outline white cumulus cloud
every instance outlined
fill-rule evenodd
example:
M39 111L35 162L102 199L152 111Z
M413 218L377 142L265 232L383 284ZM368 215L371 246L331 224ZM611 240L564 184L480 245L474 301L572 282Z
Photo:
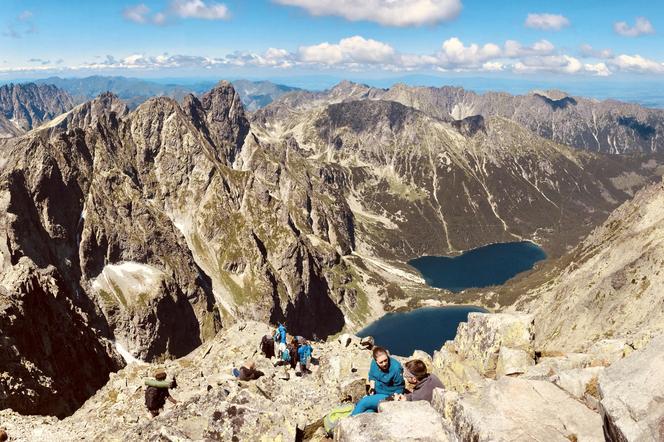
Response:
M645 73L664 74L664 63L645 58L640 55L630 55L622 54L614 58L611 62L612 65L621 70L624 71L640 73Z
M275 3L303 8L312 15L319 16L339 16L352 21L359 21L363 20L376 22L388 26L411 26L428 25L451 20L457 17L462 8L461 0L273 0Z
M457 37L453 37L443 42L439 57L440 61L445 65L452 67L457 66L469 67L479 65L488 60L495 59L501 55L501 48L497 45L492 43L488 43L482 46L474 43L467 46Z
M615 22L614 27L615 32L622 36L629 37L637 37L643 35L650 34L654 34L655 30L651 23L647 18L643 17L637 17L636 21L634 26L629 26L625 21Z
M148 21L147 15L149 14L150 10L145 4L139 4L134 6L125 8L122 13L124 18L128 20L133 22L142 24Z
M388 44L371 39L366 39L360 36L353 36L339 41L339 43L333 44L326 42L316 45L300 47L298 52L301 61L312 63L317 63L331 65L343 62L351 63L374 64L387 63L391 62L396 51Z
M230 18L230 13L226 5L217 3L211 3L207 4L202 0L174 0L171 4L171 11L177 16L183 18L193 18L209 20L217 20Z
M525 23L525 26L531 28L545 30L552 30L557 31L570 25L570 21L564 16L559 14L541 13L532 13L527 16Z
M613 51L607 48L605 49L596 49L588 44L584 44L580 46L581 55L584 57L588 57L604 59L608 59L613 57Z

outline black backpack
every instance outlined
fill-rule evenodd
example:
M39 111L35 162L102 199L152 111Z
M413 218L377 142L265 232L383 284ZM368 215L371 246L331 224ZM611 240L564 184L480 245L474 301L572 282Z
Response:
M148 386L145 391L145 403L146 407L150 410L158 410L162 408L165 404L166 396L162 390L156 387Z

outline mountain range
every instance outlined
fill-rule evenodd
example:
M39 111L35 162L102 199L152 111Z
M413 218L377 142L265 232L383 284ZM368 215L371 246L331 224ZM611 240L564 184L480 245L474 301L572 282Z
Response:
M80 104L52 85L3 86L2 115L16 129L0 142L0 230L5 238L0 244L0 331L3 337L2 369L10 374L0 381L0 405L20 412L69 416L124 365L122 355L150 362L183 356L213 341L218 332L247 321L284 322L294 334L324 339L345 331L354 331L388 311L471 299L488 307L526 311L536 319L534 347L539 351L586 351L601 339L645 340L659 331L661 315L647 316L646 303L656 298L658 255L660 181L664 171L661 140L662 112L616 102L598 102L551 91L518 96L473 93L456 88L412 88L401 85L382 90L346 81L325 92L272 90L270 101L246 84L243 93L265 106L248 114L238 87L222 81L204 94L150 98L134 108L109 91ZM487 243L530 239L542 245L552 260L504 287L458 295L428 287L406 261L422 255L455 254ZM630 306L637 290L643 297L638 308ZM632 312L617 319L615 310Z

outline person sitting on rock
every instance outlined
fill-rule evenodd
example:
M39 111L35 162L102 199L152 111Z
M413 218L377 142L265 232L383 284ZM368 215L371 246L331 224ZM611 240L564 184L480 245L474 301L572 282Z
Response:
M422 400L431 402L434 388L444 388L442 382L438 379L436 375L428 373L425 363L418 359L406 362L403 376L407 382L414 385L413 391L409 393L395 396L395 399L401 401L418 401Z
M240 369L233 369L233 375L241 381L246 381L255 380L259 378L265 374L255 368L255 362L251 360L247 360L244 364Z
M174 382L165 382L167 375L165 371L157 371L154 376L156 382L150 379L146 380L147 387L145 391L145 402L146 406L153 417L157 417L164 406L167 398L171 403L175 404L178 402L169 394L169 388L173 388Z
M272 337L268 334L263 336L261 340L260 347L261 352L263 353L266 358L270 359L274 357L275 355L274 341Z
M313 350L309 342L310 341L305 340L303 345L300 345L298 349L298 357L299 361L300 373L302 376L311 373L309 366Z
M405 384L403 376L403 369L401 365L395 358L391 357L386 349L378 346L375 346L372 351L373 358L369 370L368 377L370 386L369 395L360 399L353 410L351 416L366 412L377 412L379 403L384 400L395 395L403 393Z

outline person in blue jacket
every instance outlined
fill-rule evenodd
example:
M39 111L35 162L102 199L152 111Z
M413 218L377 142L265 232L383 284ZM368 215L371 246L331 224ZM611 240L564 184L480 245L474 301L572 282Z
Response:
M300 372L302 376L311 372L308 367L311 359L313 349L312 348L309 341L305 340L303 345L300 345L298 349L298 353L300 369Z
M351 416L366 412L377 412L379 403L387 398L396 394L402 394L404 390L405 384L403 376L403 369L401 365L397 360L390 356L387 350L381 347L374 347L373 354L368 376L370 386L369 395L360 399L353 410Z

